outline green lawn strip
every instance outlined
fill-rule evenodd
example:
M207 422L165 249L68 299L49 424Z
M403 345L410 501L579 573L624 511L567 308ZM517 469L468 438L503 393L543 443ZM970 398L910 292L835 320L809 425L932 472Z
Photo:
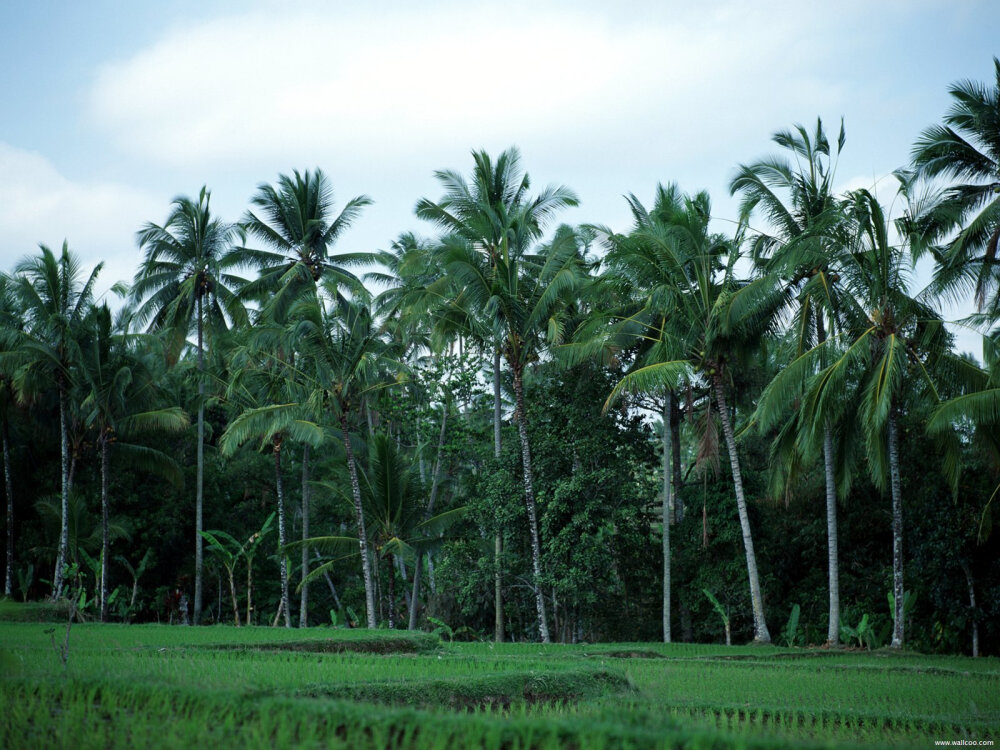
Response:
M51 602L44 601L22 603L0 598L0 623L15 622L29 622L33 623L46 622L66 622L69 614L69 605L68 601Z
M529 672L510 672L472 677L464 676L445 679L415 679L346 684L338 683L311 685L294 691L294 696L338 698L360 701L450 709L506 709L521 704L548 704L563 705L612 693L623 693L634 689L625 675L619 672L597 669L572 669L559 671Z
M161 686L51 681L32 683L8 680L0 683L0 695L10 709L0 716L0 746L7 748L72 748L79 750L94 748L175 747L225 743L229 746L380 749L463 748L555 750L562 747L583 750L641 750L657 748L780 748L804 746L775 738L753 738L697 728L691 730L663 717L656 727L632 726L628 721L580 716L565 718L500 717L482 713L430 713L416 709L353 703L341 700L296 699L284 697L251 697L236 692L165 689Z

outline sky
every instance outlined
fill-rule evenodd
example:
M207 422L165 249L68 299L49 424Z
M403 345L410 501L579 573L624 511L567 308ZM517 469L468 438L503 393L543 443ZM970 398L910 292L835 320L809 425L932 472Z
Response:
M892 171L908 162L913 141L924 128L939 121L949 106L948 85L960 79L991 80L1000 7L994 0L843 0L836 2L740 0L602 2L580 1L477 3L442 0L354 3L203 0L158 3L42 1L0 3L0 269L9 271L42 242L57 252L65 239L88 268L103 260L98 293L133 276L141 257L134 235L145 222L163 223L173 198L211 189L213 213L234 222L245 212L257 186L298 170L321 168L333 184L337 209L361 193L374 201L337 243L334 253L386 249L402 232L435 233L412 213L417 200L442 196L435 170L472 171L471 150L499 151L516 144L535 189L558 183L576 191L581 205L558 216L559 222L603 224L625 232L631 223L623 195L633 193L648 204L657 183L677 182L685 192L710 191L717 228L725 232L738 213L727 187L737 166L780 152L770 139L774 132L801 123L812 129L818 116L833 139L843 117L848 138L835 175L838 188L875 187L887 204L894 194ZM961 349L979 351L973 335L959 334Z

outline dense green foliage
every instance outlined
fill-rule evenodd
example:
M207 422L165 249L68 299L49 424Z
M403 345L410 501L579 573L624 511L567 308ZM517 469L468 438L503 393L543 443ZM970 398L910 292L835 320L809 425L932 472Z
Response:
M731 234L717 232L709 196L662 183L650 208L630 194L631 228L550 226L560 210L578 201L567 187L548 187L535 194L515 148L494 157L475 151L471 176L439 171L440 200L420 199L416 213L441 232L429 239L403 234L385 252L337 254L334 246L371 201L360 195L335 214L330 180L318 169L260 185L239 225L212 215L207 191L174 200L165 223L144 225L136 239L145 256L115 315L91 298L100 267L86 276L70 247L28 255L0 281L0 408L4 461L6 596L13 600L50 600L59 606L0 610L0 619L70 612L79 620L403 627L434 631L450 640L772 642L793 645L907 646L938 653L1000 654L1000 536L991 533L1000 455L997 271L997 89L960 83L945 124L920 135L893 215L868 190L834 193L835 160L847 143L843 125L834 149L820 123L775 134L783 154L740 165L731 189L741 197L741 221ZM984 362L955 351L934 293L978 304L969 321L984 332ZM921 293L911 281L920 256L934 260L934 283ZM963 180L934 193L945 176Z

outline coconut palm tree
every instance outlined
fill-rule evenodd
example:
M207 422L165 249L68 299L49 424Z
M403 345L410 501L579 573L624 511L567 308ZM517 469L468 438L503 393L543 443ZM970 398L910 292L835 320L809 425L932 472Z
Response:
M339 295L336 284L324 283L323 296L313 300L301 298L290 316L288 337L296 342L301 361L296 367L302 374L308 395L301 403L307 414L331 413L340 428L351 485L365 590L368 627L376 627L374 584L357 462L351 437L351 421L360 414L366 398L373 392L397 383L398 361L373 320L369 300L360 294L355 300ZM323 297L331 298L330 309L323 302Z
M945 251L937 255L938 265L936 285L940 290L973 291L978 308L996 315L1000 308L1000 265L997 254L1000 237L1000 59L994 57L995 78L991 86L969 80L955 82L949 89L953 102L941 125L932 126L923 131L913 147L912 161L921 177L953 179L932 216L932 224L938 238L950 238Z
M253 208L244 215L241 224L248 235L264 244L268 250L244 250L259 269L259 277L242 289L244 297L264 300L269 317L281 322L299 295L306 293L316 295L316 282L323 278L357 288L361 282L347 267L371 261L371 253L347 253L330 256L330 249L360 214L362 209L373 202L365 195L353 197L336 216L333 210L333 189L322 170L293 172L293 176L279 175L276 187L262 182L251 200Z
M12 345L3 356L5 372L15 372L14 385L20 400L28 401L41 389L51 387L58 395L60 422L61 488L60 533L53 581L52 598L62 596L69 541L69 497L71 489L69 428L71 390L78 376L79 338L93 299L93 287L103 264L98 264L84 280L79 260L69 252L68 244L64 242L58 258L47 246L41 245L41 255L26 258L17 265L14 291L23 315L24 330L13 337Z
M563 226L558 229L554 239L529 256L520 242L505 246L497 256L491 257L463 241L451 243L444 248L442 260L449 274L455 279L463 297L473 309L482 310L492 328L502 333L501 348L503 357L511 372L515 399L515 415L520 440L524 488L532 555L533 576L540 637L545 642L550 642L542 587L541 548L530 445L527 428L528 419L524 399L524 378L526 366L538 359L548 346L561 344L564 339L570 298L583 283L585 276L581 260L578 236L571 228Z
M99 596L101 622L108 618L108 567L110 559L110 460L112 453L121 454L132 466L156 473L177 485L183 484L181 469L168 455L152 447L129 442L130 438L142 433L185 430L190 425L188 415L178 406L156 408L158 389L156 369L148 353L139 352L139 338L128 330L129 310L125 308L119 316L117 326L112 327L112 315L106 304L93 308L88 319L81 349L80 368L84 397L81 405L82 421L96 436L95 442L100 464L102 533L100 589ZM148 348L151 342L147 340L142 343Z
M736 264L740 256L740 237L734 240L708 231L712 205L706 192L685 198L673 185L658 192L656 221L642 222L629 236L612 238L612 249L606 261L609 274L616 275L625 283L645 291L644 308L614 329L617 336L622 325L633 326L637 321L643 324L643 335L649 342L646 352L610 393L608 404L625 392L648 393L674 388L683 376L703 381L714 398L729 455L738 512L743 537L753 613L755 642L770 642L735 437L726 390L732 371L775 329L785 298L767 278L747 283L736 276Z
M232 455L238 446L254 438L261 439L261 447L269 447L273 457L275 477L279 546L287 545L285 495L281 460L286 438L319 448L324 438L323 428L313 421L304 406L305 397L291 364L280 357L262 355L258 348L259 341L239 349L231 359L231 369L234 375L226 392L231 402L244 404L246 408L230 423L220 439L220 450L223 455ZM281 599L279 610L284 619L286 627L291 627L288 566L287 558L283 553L279 560ZM258 330L256 339L271 339Z
M490 270L499 262L524 253L532 242L540 237L547 223L563 208L579 204L576 195L565 186L550 186L534 197L529 194L531 177L522 169L520 151L513 147L501 153L495 161L484 151L473 152L474 167L471 182L455 171L445 170L434 173L445 191L440 201L420 200L416 208L416 216L432 222L449 236L448 244L464 244L483 256ZM460 290L454 290L445 313L439 320L452 330L460 330L493 352L494 412L494 453L498 458L501 450L501 416L502 412L500 375L504 335L493 315L479 316L475 308L470 309ZM502 553L502 534L498 529L495 540L496 569L495 604L495 640L501 642L504 636L503 625L500 558ZM543 615L544 603L538 590L540 631L547 640L547 626Z
M464 515L465 507L454 508L438 513L429 513L422 500L424 493L412 458L398 448L395 440L386 433L376 432L369 440L367 460L359 470L362 499L367 526L368 541L377 558L386 562L389 623L390 628L395 628L395 574L392 562L395 557L414 562L424 553L441 543L443 531ZM292 548L306 544L336 555L335 559L315 568L309 577L317 577L329 571L341 558L357 554L360 539L344 536L314 537L294 544ZM335 494L342 494L342 488L332 483L319 483ZM410 606L417 607L415 598Z
M11 464L10 417L16 403L16 393L13 386L13 374L3 370L3 360L0 356L0 438L2 442L4 478L4 485L6 500L6 548L4 590L4 596L11 597L13 592L14 546L14 517L13 486ZM16 346L21 330L20 318L13 290L13 283L10 277L0 272L0 352Z
M773 136L774 142L788 151L795 159L794 163L785 158L772 157L739 167L736 177L730 182L730 194L741 196L741 217L746 223L755 211L767 221L768 227L754 236L751 243L753 255L762 273L778 275L796 291L796 307L790 330L794 332L795 356L825 340L828 331L833 331L837 306L835 273L830 270L842 245L837 230L844 220L841 205L832 191L836 165L846 139L842 120L834 154L821 122L818 118L812 135L800 124L790 131L780 131ZM827 421L823 427L822 446L825 480L828 545L829 612L827 642L833 644L839 641L839 570L837 540L837 495L835 479L834 426Z
M196 353L199 376L199 398L197 432L195 534L195 591L193 607L193 623L198 624L202 612L203 555L204 400L205 335L215 329L225 329L229 323L242 326L248 322L246 312L235 291L245 285L245 280L233 274L233 270L251 263L252 259L233 245L238 233L236 228L213 216L210 209L210 192L203 186L196 201L184 196L174 199L167 221L162 225L148 223L137 233L137 241L145 256L131 288L132 299L142 304L137 308L137 320L168 331L172 336L171 357L175 361L193 328L196 336Z
M892 518L894 623L891 646L900 649L904 642L903 603L903 513L900 468L899 420L907 397L925 391L937 396L930 373L934 364L949 352L949 336L937 311L909 291L912 267L905 242L892 242L892 226L878 200L866 189L850 193L845 206L850 224L849 250L837 268L844 291L842 298L843 326L838 335L816 345L792 362L771 385L777 388L808 382L801 404L804 420L820 425L830 411L843 411L844 402L855 404L849 414L858 421L870 473L877 487L891 494ZM921 215L920 207L913 202L896 226L904 241L909 238L908 217ZM911 199L913 183L900 173L903 198Z

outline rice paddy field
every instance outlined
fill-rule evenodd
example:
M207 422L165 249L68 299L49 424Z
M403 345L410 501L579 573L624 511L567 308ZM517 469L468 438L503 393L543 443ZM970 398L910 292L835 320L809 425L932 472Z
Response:
M501 748L505 750L561 748L932 747L944 741L967 745L989 744L1000 735L1000 660L890 653L677 644L538 645L441 642L435 635L385 631L73 624L66 647L66 624L0 622L0 747L5 748Z

